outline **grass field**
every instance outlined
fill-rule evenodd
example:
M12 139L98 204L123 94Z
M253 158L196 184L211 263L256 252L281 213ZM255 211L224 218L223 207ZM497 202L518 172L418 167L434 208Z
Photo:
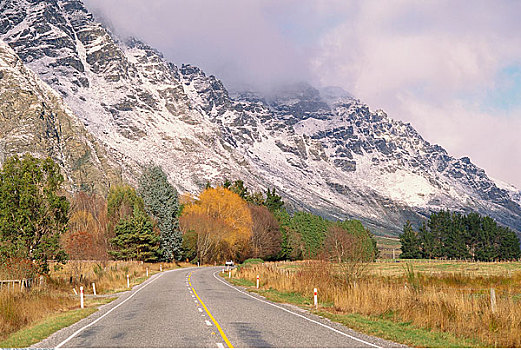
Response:
M473 263L457 261L428 261L422 260L397 262L388 261L366 264L363 277L353 278L347 274L345 266L320 262L269 263L252 265L238 269L233 277L244 285L255 281L256 276L260 275L262 293L276 300L307 306L311 305L313 288L318 288L320 303L319 311L351 327L412 346L433 347L478 347L482 346L521 347L521 262L487 263ZM490 288L494 288L496 299L494 308L491 303Z

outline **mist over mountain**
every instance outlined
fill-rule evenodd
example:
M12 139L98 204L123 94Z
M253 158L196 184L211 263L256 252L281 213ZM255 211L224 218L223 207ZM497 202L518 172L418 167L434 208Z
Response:
M166 60L160 52L136 39L119 39L94 18L80 0L53 0L49 1L5 0L0 3L0 38L15 51L3 50L12 56L17 55L27 71L31 70L58 95L49 113L67 111L67 117L80 125L72 135L85 131L86 138L99 145L99 154L106 155L112 164L117 164L126 180L134 184L143 165L151 161L162 166L178 190L196 192L209 182L216 184L228 179L243 179L247 185L255 189L276 188L290 206L338 219L358 218L377 233L395 234L400 231L406 219L418 223L432 211L447 209L465 212L476 211L521 232L521 197L519 189L496 182L467 158L454 158L440 146L429 143L409 124L394 120L381 110L376 111L340 88L332 87L317 89L307 83L292 83L265 93L250 91L229 92L219 79L192 65L176 65ZM15 102L26 97L4 96L2 104L15 106L5 112L12 119L28 108ZM51 151L47 144L51 136L39 133L45 142L33 145L33 151L59 158L59 152ZM59 141L79 159L85 154L70 137ZM10 154L24 152L27 148L9 141ZM1 83L9 65L0 65ZM76 188L80 188L83 180L71 176ZM73 169L72 161L60 162L65 169ZM36 91L38 83L22 88L28 91ZM110 170L97 164L97 170L105 174ZM11 87L21 88L21 81L9 83ZM22 134L17 128L8 137ZM38 122L27 117L28 126ZM90 182L100 177L89 176Z

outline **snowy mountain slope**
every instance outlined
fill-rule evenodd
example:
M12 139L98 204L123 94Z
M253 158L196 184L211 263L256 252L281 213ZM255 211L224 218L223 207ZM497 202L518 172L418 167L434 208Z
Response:
M162 165L179 190L197 191L208 181L216 183L225 179L242 178L249 185L257 189L275 186L292 206L314 211L333 218L358 217L377 232L398 232L406 219L417 222L431 210L446 209L467 211L476 210L493 218L521 232L521 208L515 190L501 189L467 158L455 159L439 146L428 144L410 125L390 119L383 111L374 111L337 87L319 90L305 84L289 86L266 97L247 91L231 96L219 80L190 65L176 66L168 62L155 50L136 40L120 41L92 17L79 0L53 0L42 2L23 0L3 0L0 4L0 37L13 47L26 64L59 93L91 133L116 157L129 181L134 181L142 164L152 161Z
M25 68L22 61L8 45L0 40L0 163L7 157L28 152L36 156L43 157L49 156L59 163L65 174L66 184L69 191L79 190L103 192L107 191L111 182L117 181L120 176L117 171L117 166L111 162L105 151L98 143L85 129L69 109L63 103L57 93L41 80L31 71Z

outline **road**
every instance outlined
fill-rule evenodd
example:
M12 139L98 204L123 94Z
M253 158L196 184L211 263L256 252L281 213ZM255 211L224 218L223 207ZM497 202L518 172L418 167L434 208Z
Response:
M338 324L325 320L294 307L268 302L259 296L253 295L231 285L218 276L219 267L203 267L167 271L154 276L102 310L72 327L59 332L54 336L36 346L40 347L87 348L95 347L112 348L118 347L177 348L230 347L249 348L272 347L283 348L294 347L311 348L338 347L395 347L399 345L355 332Z

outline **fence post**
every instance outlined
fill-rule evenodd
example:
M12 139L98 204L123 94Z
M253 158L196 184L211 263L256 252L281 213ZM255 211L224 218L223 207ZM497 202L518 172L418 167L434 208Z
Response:
M93 289L93 293L95 297L96 295L96 289L94 281L92 284Z
M314 288L314 303L315 309L318 309L318 303L317 288Z
M256 282L256 288L259 289L259 285L260 279L259 275L257 275Z
M84 307L84 295L83 286L80 286L80 305L83 310Z
M492 313L495 313L496 311L496 297L495 290L496 289L492 288L490 290L490 297L491 309Z

